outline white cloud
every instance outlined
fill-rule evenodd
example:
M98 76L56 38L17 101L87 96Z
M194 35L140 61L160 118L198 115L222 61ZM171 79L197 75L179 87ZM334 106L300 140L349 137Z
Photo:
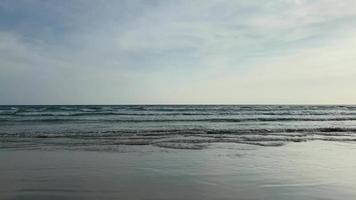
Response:
M188 102L193 102L218 103L223 101L226 103L232 103L236 102L245 103L303 103L315 104L324 103L332 104L343 103L351 103L356 101L356 96L353 91L356 86L356 58L353 53L356 52L356 37L352 36L331 44L326 47L300 50L293 55L286 56L261 60L255 63L256 67L246 73L240 74L227 71L219 76L212 74L204 80L191 85L187 88L181 90L177 97L192 97L185 100Z
M37 16L14 21L15 25L0 24L4 31L0 32L0 92L6 95L6 99L0 99L0 103L22 103L27 96L31 96L31 102L46 103L222 103L286 103L351 102L356 100L351 92L355 85L354 79L356 62L353 58L356 30L356 3L352 0L301 0L253 1L249 0L231 1L205 0L183 1L160 1L150 4L145 1L106 1L99 5L96 1L83 1L81 6L76 3L58 4L45 3L45 10L36 11L39 2L33 0L24 16ZM0 7L16 12L16 4L9 3ZM15 90L25 95L13 95Z

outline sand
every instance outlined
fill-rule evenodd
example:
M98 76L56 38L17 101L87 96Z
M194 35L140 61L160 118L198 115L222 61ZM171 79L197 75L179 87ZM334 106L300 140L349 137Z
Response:
M203 150L195 150L169 149L152 146L130 146L122 145L112 149L108 148L101 151L52 149L48 150L18 150L4 149L0 150L0 200L25 199L36 200L49 199L178 199L269 199L356 199L356 143L350 143L316 141L311 142L291 143L284 146L274 147L267 147L242 144L214 144Z

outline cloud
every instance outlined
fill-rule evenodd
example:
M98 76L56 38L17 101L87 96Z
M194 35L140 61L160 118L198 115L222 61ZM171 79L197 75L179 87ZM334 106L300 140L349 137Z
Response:
M0 6L0 91L4 97L0 99L0 104L27 103L156 103L303 103L351 102L356 100L351 94L356 82L350 79L354 72L355 61L352 56L354 40L356 32L356 3L351 0L317 0L251 1L243 0L235 1L221 0L143 1L137 0L123 1L31 1L1 1ZM311 83L317 81L313 90L307 90Z

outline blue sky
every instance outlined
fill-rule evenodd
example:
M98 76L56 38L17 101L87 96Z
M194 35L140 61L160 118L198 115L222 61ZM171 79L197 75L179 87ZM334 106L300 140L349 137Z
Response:
M352 0L214 0L84 0L0 0L0 104L135 104L188 103L237 104L274 103L283 104L356 103L356 1Z

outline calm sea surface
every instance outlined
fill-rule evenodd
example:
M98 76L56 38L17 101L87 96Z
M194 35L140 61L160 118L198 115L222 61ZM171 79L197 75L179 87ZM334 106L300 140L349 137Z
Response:
M308 106L266 105L132 105L128 106L122 105L115 106L103 105L81 106L60 106L0 106L0 148L41 149L62 148L99 150L116 147L120 145L151 145L165 148L186 149L203 149L214 143L239 143L266 146L281 146L291 142L300 142L316 140L329 141L356 142L356 106Z

